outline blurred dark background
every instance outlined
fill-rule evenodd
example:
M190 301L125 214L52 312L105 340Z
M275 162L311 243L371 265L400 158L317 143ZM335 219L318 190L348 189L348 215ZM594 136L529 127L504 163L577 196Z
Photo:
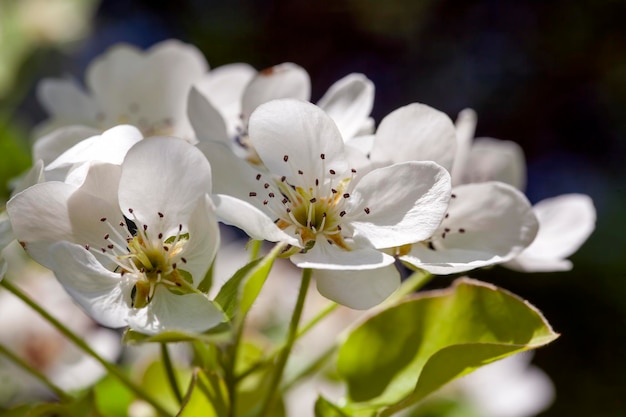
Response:
M472 273L474 277L494 282L524 297L540 308L562 337L554 344L537 352L534 360L554 380L558 400L542 416L601 417L626 416L626 193L624 188L626 173L626 2L617 0L545 1L362 0L276 1L247 0L231 1L127 1L104 0L96 9L90 35L68 49L39 48L24 60L14 88L0 103L23 103L9 116L11 129L23 132L45 117L33 94L33 83L42 77L70 74L81 80L87 63L114 43L125 41L143 47L173 37L195 44L203 51L212 67L243 60L259 69L288 60L307 68L313 81L313 100L317 100L332 83L350 72L364 72L377 86L373 115L378 123L389 111L411 102L422 102L444 111L454 119L461 109L472 106L478 113L477 135L517 141L525 151L528 165L527 195L532 202L563 193L578 192L591 195L598 211L597 231L572 259L576 267L569 273L520 274L499 268ZM7 143L5 134L0 152L28 148L25 143Z

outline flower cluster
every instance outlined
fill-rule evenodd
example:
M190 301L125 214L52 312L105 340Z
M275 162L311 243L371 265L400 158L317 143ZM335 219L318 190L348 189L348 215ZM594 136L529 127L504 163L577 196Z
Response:
M538 311L508 293L471 317L476 321L509 308L527 316L518 333L502 334L472 322L462 337L453 332L459 318L485 300L498 288L465 279L447 293L411 297L411 293L433 275L455 274L497 264L523 271L554 271L572 268L567 258L582 245L594 228L595 212L591 199L582 195L561 196L532 206L523 193L525 170L522 151L512 142L472 138L477 116L470 110L462 111L455 124L446 114L417 102L394 110L377 125L370 116L374 101L374 84L363 74L350 74L335 83L317 103L310 102L311 81L305 69L288 62L258 72L244 63L211 69L196 47L168 40L144 52L123 44L96 59L87 70L85 91L70 80L43 80L37 94L51 118L36 129L32 169L18 181L0 228L2 248L15 238L32 258L53 272L66 291L85 312L104 327L127 328L125 341L190 341L205 346L195 374L182 407L191 410L197 395L204 395L215 415L239 415L249 376L271 381L266 385L259 381L254 394L260 398L246 415L275 415L281 404L278 391L285 364L298 334L298 323L311 276L323 297L353 309L365 310L376 307L381 313L355 330L339 348L339 371L346 381L350 400L343 408L320 397L315 405L316 415L351 415L359 409L377 407L388 415L422 400L415 395L439 388L421 377L413 382L426 388L402 391L393 378L411 380L431 357L419 356L478 342L501 346L489 354L473 350L457 373L429 377L446 382L476 367L476 356L484 363L549 342L557 336ZM238 352L245 320L276 258L287 258L302 271L302 285L283 347L278 352L276 366L271 353L248 365ZM219 222L241 229L255 242L275 242L275 249L259 259L253 250L250 262L230 277L216 275L215 260L221 256ZM371 382L368 367L347 353L361 336L361 348L377 351L373 334L379 331L381 344L388 337L391 351L380 358L399 370L365 389L360 380ZM378 317L408 317L416 313L422 326L416 334L413 326L402 321L397 334L375 324ZM225 387L209 395L193 388L207 383ZM160 402L143 397L158 413L168 414ZM442 319L450 327L432 334L428 331ZM179 390L172 368L168 368L176 394ZM409 270L416 272L402 284L401 276ZM429 306L445 302L446 307L438 310ZM400 352L402 343L416 348Z

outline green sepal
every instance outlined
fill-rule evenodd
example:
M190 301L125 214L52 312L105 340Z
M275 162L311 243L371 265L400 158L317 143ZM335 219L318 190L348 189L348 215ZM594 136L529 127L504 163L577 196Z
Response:
M252 261L240 269L223 285L215 299L215 300L221 307L229 321L235 318L241 322L244 318L256 299L270 272L275 259L284 246L278 243L271 252L264 257Z
M122 340L124 344L132 345L157 342L159 343L182 342L198 341L205 343L220 343L229 342L231 335L231 324L223 322L203 333L195 333L178 330L165 331L155 335L148 335L129 329L125 330Z

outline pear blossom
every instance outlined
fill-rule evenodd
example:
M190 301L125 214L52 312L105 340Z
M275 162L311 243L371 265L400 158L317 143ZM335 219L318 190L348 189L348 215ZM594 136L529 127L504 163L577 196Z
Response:
M310 97L310 79L308 73L302 68L292 63L284 63L256 73L251 67L240 64L233 64L215 69L193 88L189 96L188 111L190 120L203 150L214 167L216 191L226 193L230 183L229 178L230 170L222 171L216 163L213 154L223 152L219 146L224 146L236 155L254 165L259 165L261 161L248 136L248 127L250 115L260 105L273 99L290 98L309 101ZM353 73L335 82L317 103L334 120L342 136L346 140L371 129L372 122L369 116L373 106L374 92L373 83L362 74Z
M510 260L531 243L537 232L538 225L529 203L523 194L507 184L496 182L452 187L450 204L444 218L432 236L411 244L388 250L403 262L436 274L456 273ZM457 164L457 155L465 144L457 136L454 124L444 113L423 104L415 103L397 109L384 118L373 137L369 154L372 166L383 166L408 161L434 161L451 172Z
M507 268L527 272L545 272L571 270L573 264L565 258L575 253L595 229L596 213L592 199L582 194L566 194L537 202L532 209L539 223L539 231L531 244L514 258L502 264ZM496 180L508 183L521 190L525 188L526 170L524 154L520 147L513 142L487 138L472 139L476 123L476 115L471 109L465 109L460 113L456 123L459 142L464 144L462 152L457 151L456 157L459 162L452 174L453 182L462 183Z
M393 266L394 258L378 249L407 244L428 238L436 230L444 215L449 198L449 176L445 169L432 162L409 162L373 170L361 176L350 165L341 135L331 118L320 108L310 103L291 99L282 99L261 105L251 116L249 126L249 139L267 170L258 170L228 152L219 156L223 165L230 166L233 174L230 192L232 196L245 200L259 209L285 233L297 242L290 260L299 267L315 269L318 288L323 295L354 308L367 308L381 301L399 285L399 275Z
M210 166L200 151L183 140L169 137L151 137L138 142L130 148L121 165L99 162L91 162L80 166L85 172L66 182L50 181L34 185L13 197L6 206L16 237L34 259L51 269L76 302L101 324L111 327L129 326L144 333L156 333L168 329L205 331L222 321L222 312L197 288L211 265L220 241L214 207L209 195L211 188Z
M43 374L56 385L65 390L74 391L91 385L106 374L106 370L94 359L81 351L30 307L7 291L0 291L0 343L8 349L21 356L23 360ZM77 307L69 296L55 279L51 271L42 267L26 257L17 243L7 247L6 254L9 260L8 278L35 302L65 324L69 329L78 334L100 355L110 361L115 361L121 352L121 341L117 332L100 327ZM11 377L0 385L0 404L4 406L28 399L42 399L50 396L49 389L14 367L7 361L1 360L0 365L0 372L7 371Z
M86 70L85 80L87 91L83 90L75 81L68 79L45 79L38 86L37 92L40 103L51 116L39 130L40 133L50 133L42 143L34 147L55 147L57 132L51 132L60 126L72 129L79 140L119 124L131 124L137 126L144 135L172 135L192 140L193 134L186 116L186 100L190 87L207 73L208 65L202 53L194 46L174 40L168 40L155 45L146 51L141 51L131 45L117 44L93 61ZM61 143L62 150L69 148L68 143Z

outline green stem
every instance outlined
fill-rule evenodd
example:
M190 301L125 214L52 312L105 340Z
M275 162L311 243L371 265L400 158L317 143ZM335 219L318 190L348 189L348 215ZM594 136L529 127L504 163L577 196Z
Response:
M230 405L228 417L236 417L237 391L237 385L239 381L235 374L235 368L237 359L238 349L241 341L243 330L243 325L239 325L234 334L233 343L227 347L227 359L225 368L225 381L228 393Z
M296 338L297 340L301 337L314 327L315 325L329 314L338 308L339 304L335 303L336 302L331 302L313 318L310 320L303 326L299 329Z
M318 313L298 330L296 337L296 340L303 336L324 318L338 308L339 304L331 302L322 310ZM275 358L286 346L282 345L275 349L270 353L265 361L254 364L244 371L237 375L237 380L243 379L257 370L267 362L272 362Z
M417 270L406 279L402 283L398 289L387 299L376 308L384 308L399 301L406 296L417 291L429 282L434 276L429 272L421 270Z
M182 405L183 399L178 383L176 379L175 373L172 361L167 348L167 343L160 343L163 362L168 379L173 392L179 404Z
M264 417L269 416L277 394L277 390L283 375L284 369L297 336L298 325L301 317L308 288L310 284L312 274L312 270L307 268L303 270L302 278L299 292L295 307L289 325L286 342L284 347L281 351L269 383L269 387L268 392L259 416Z
M67 338L73 342L77 347L100 363L105 369L139 397L151 405L160 414L164 416L172 415L166 410L140 387L133 382L118 368L104 359L97 353L86 343L65 326L34 302L24 293L5 279L0 284L38 313Z
M33 367L2 345L0 345L0 353L7 357L17 365L40 381L53 391L59 398L63 402L70 402L73 397L66 393L60 388L53 383L42 373Z
M420 289L432 279L433 275L425 271L418 270L402 282L401 286L386 300L378 306L373 308L373 311L380 311L397 302L406 296ZM332 355L339 346L339 340L344 339L339 336L333 345L332 345L322 354L308 366L301 371L282 387L283 391L287 390L298 381L321 367L325 361L332 357ZM331 305L321 312L326 313L326 310L336 306ZM320 321L317 317L311 321ZM305 327L302 332L309 329Z

